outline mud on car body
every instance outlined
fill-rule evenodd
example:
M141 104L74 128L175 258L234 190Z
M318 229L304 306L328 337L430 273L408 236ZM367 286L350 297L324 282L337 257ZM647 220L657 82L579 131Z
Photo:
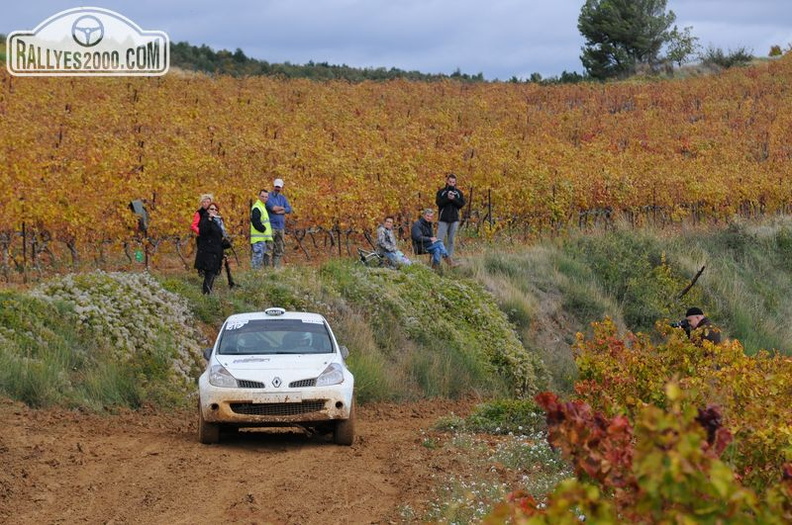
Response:
M232 315L224 322L213 347L204 351L207 367L199 379L199 441L204 444L219 443L222 429L253 427L299 427L314 433L332 433L334 442L341 445L351 445L354 439L355 414L353 396L354 378L346 366L347 348L339 345L326 319L318 313L287 312L281 308L270 308L265 311Z

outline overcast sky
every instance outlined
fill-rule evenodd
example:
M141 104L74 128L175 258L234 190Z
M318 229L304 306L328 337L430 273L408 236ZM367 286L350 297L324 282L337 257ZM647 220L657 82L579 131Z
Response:
M583 0L134 0L87 0L84 4L114 10L144 29L165 31L173 42L186 41L194 45L206 44L216 50L241 48L247 56L275 63L303 64L310 61L358 67L393 67L430 73L482 73L486 79L528 78L534 71L546 78L560 75L563 71L584 73L579 58L583 40L576 27ZM676 12L679 29L690 26L704 48L715 47L726 51L745 48L757 56L767 56L772 44L787 49L792 42L792 0L668 0L668 9ZM0 13L0 34L32 29L54 14L82 5L79 1L49 0L13 1L13 9L5 5Z

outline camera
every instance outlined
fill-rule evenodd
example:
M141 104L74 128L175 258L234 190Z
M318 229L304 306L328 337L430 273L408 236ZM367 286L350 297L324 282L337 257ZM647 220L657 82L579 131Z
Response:
M676 322L671 323L670 327L677 328L682 328L686 330L690 329L690 324L687 318L685 318L681 320Z

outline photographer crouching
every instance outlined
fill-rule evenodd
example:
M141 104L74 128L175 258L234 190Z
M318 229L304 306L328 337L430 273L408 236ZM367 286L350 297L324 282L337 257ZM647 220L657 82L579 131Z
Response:
M686 311L685 318L677 322L671 323L671 327L684 329L689 338L695 342L707 340L715 344L721 344L721 332L719 328L712 324L709 318L706 317L701 309L697 307L691 307Z

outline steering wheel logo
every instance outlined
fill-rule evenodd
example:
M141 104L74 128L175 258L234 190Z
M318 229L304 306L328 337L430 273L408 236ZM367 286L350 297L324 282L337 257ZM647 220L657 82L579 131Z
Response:
M76 19L72 26L72 36L75 42L84 47L92 47L101 42L104 37L104 26L98 18L92 15L86 15Z

